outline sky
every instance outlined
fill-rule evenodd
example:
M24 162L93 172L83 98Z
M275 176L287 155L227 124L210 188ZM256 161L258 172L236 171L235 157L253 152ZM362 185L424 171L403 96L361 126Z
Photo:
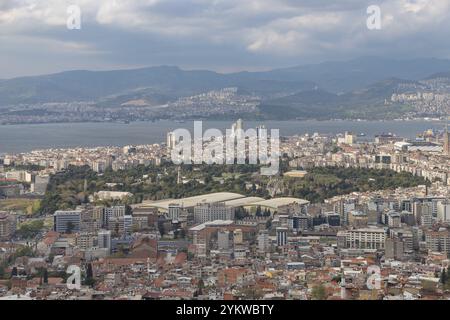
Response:
M376 56L400 59L424 57L450 58L450 0L208 0L0 0L0 79L79 69L100 70L130 68L160 65L176 65L186 69L204 69L226 72L265 70L335 60L347 60L363 56ZM371 30L367 26L367 7L377 5L380 9L380 29ZM81 10L81 29L68 29L67 22L70 17L67 10L73 4Z

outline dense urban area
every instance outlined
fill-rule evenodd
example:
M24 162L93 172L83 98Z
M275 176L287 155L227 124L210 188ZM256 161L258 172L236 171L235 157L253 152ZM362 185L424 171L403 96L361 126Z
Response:
M38 150L0 156L0 299L148 299L224 299L383 300L450 299L450 133L446 127L439 131L418 132L415 140L384 133L368 138L348 131L337 135L311 134L280 137L280 173L267 177L259 172L262 164L174 164L169 156L177 141L172 131L167 133L167 142L159 144L106 147ZM234 99L236 105L255 106L252 96L237 100L234 90L207 94L216 99ZM439 97L394 95L391 99L414 101L423 109ZM173 103L171 109L191 103L198 105L212 97L201 95ZM232 127L244 129L244 121L238 120ZM76 280L77 270L81 271L79 286Z

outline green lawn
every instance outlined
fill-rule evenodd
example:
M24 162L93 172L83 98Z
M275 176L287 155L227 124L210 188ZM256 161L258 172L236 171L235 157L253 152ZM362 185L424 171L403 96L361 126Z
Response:
M20 211L27 214L31 214L35 212L39 209L40 204L40 200L32 199L28 199L18 198L16 199L10 199L0 200L0 211Z

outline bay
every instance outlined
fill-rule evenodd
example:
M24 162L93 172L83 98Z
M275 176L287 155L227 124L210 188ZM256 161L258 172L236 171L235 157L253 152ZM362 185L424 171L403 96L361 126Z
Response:
M115 146L148 144L165 142L167 132L178 128L184 128L193 131L193 121L186 121L182 123L173 121L157 121L155 122L133 122L128 124L122 123L65 123L10 125L0 126L0 154L26 152L39 149L104 146ZM445 124L441 121L421 120L399 121L347 121L343 120L329 121L322 121L308 120L306 121L244 121L244 128L254 128L259 125L263 124L269 129L279 129L282 136L309 133L335 134L350 131L360 134L364 133L367 139L373 139L375 135L383 133L393 133L399 136L410 138L414 138L417 134L429 129L443 130ZM225 133L225 129L231 127L232 121L203 121L203 129L216 128Z

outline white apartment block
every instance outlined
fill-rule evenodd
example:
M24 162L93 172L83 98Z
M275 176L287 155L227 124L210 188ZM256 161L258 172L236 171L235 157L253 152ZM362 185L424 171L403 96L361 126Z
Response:
M227 206L223 203L208 203L206 204L199 204L194 207L194 219L195 223L204 223L209 221L222 220L234 220L235 208L230 206Z
M338 238L341 238L341 246L346 248L357 249L384 249L385 246L386 234L385 230L381 228L363 228L352 230L342 231L338 233Z
M446 200L448 201L442 201L437 204L437 215L438 221L443 222L450 222L450 200Z

